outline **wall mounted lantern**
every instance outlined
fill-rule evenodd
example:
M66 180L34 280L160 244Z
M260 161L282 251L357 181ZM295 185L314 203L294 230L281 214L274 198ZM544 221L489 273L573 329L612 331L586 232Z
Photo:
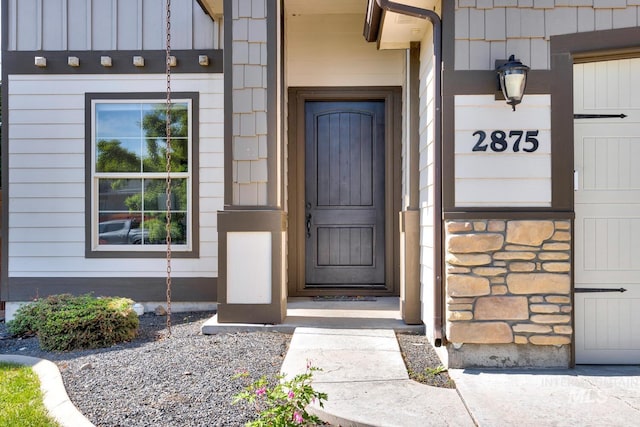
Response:
M503 64L496 67L496 71L498 75L499 85L506 100L507 100L507 104L511 105L514 112L516 108L515 106L520 103L523 97L526 85L527 75L530 68L514 58L514 55L511 55L506 63Z

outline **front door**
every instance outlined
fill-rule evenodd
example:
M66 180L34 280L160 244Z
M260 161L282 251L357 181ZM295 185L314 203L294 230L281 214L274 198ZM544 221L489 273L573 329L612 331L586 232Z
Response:
M385 286L385 107L384 101L307 101L304 108L305 122L305 253L305 288L380 288Z
M576 364L639 364L640 360L640 171L637 164L640 159L640 98L633 95L640 69L640 58L574 65L574 113L583 115L575 118L575 169L578 176L575 197L575 322Z

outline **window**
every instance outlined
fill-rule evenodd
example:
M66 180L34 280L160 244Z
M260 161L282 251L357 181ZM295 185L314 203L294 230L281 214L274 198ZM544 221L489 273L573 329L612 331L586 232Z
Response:
M166 134L166 102L160 99L96 99L97 95L91 98L91 233L92 251L164 251L166 247L166 179L167 175L166 166L167 139ZM181 99L173 98L171 109L171 228L172 250L189 252L192 248L192 209L193 163L192 158L193 98Z

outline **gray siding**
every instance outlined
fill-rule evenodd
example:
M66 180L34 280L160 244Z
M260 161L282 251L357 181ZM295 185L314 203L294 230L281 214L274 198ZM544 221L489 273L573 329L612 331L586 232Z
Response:
M51 51L66 50L151 50L164 49L166 45L165 0L8 0L8 50L26 51L45 50ZM171 48L176 49L215 49L222 48L220 38L221 25L207 16L195 0L172 0L172 29Z
M233 180L233 205L267 205L268 164L267 141L267 107L265 103L267 96L267 13L266 0L256 0L252 3L247 1L235 2L232 14L233 60Z
M495 60L506 59L511 53L534 69L550 69L549 42L551 36L601 30L634 27L640 24L640 0L457 0L455 16L455 68L459 70L489 70L495 68Z

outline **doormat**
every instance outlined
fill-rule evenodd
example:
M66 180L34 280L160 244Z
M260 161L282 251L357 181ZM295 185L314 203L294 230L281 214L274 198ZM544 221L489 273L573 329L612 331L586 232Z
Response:
M377 298L374 296L315 296L312 301L377 301Z

